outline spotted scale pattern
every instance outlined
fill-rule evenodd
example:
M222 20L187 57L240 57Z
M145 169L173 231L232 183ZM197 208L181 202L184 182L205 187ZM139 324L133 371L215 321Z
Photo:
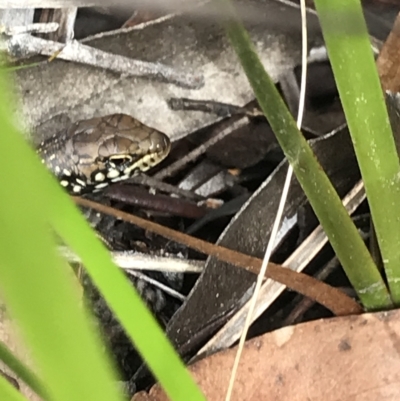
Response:
M140 172L144 172L162 161L168 154L170 150L170 142L168 137L164 134L141 123L129 115L121 114L113 114L107 116L78 121L62 131L45 140L38 146L37 150L43 161L58 179L60 183L69 193L78 195L98 191L113 183L124 180Z

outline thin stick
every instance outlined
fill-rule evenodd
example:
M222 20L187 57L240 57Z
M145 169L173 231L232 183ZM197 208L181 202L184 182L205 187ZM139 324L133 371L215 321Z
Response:
M244 348L244 345L249 328L251 324L258 296L266 273L270 258L272 253L282 217L284 208L286 202L291 180L293 173L293 169L290 164L289 166L277 213L268 243L260 271L258 275L254 293L250 302L249 312L248 312L242 334L240 338L239 344L232 370L230 380L225 399L226 401L230 401L232 395L240 359ZM300 130L304 112L307 65L307 33L305 0L301 0L302 34L302 71L300 97L298 112L297 125Z
M232 124L227 127L207 141L189 153L184 157L174 163L165 169L154 175L155 179L162 180L170 176L185 167L189 161L194 161L204 153L213 145L232 133L233 131L245 126L250 122L247 116L241 118Z
M128 222L155 233L171 240L176 241L200 252L217 258L223 261L256 273L260 271L262 260L221 246L213 244L161 225L92 201L84 198L74 197L76 203L82 206L92 208L100 212ZM270 262L267 270L266 277L274 280L304 295L314 299L338 316L362 313L363 309L357 302L344 294L339 290L302 273L298 273Z
M29 56L33 54L38 54L49 56L59 52L58 58L88 65L127 75L127 76L150 77L154 79L161 79L167 82L186 88L198 89L204 85L204 77L199 74L191 74L180 71L160 63L155 63L132 59L116 54L112 54L83 44L75 40L70 41L68 44L64 44L27 35L17 35L7 38L1 46L11 55L17 54L24 56Z

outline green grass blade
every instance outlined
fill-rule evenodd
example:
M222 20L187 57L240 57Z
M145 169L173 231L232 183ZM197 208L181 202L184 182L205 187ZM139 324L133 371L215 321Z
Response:
M8 288L7 299L13 307L14 314L24 326L24 332L30 346L37 351L36 357L41 360L42 380L54 386L49 391L53 400L78 399L114 400L116 396L110 379L111 371L104 359L98 357L94 349L99 341L91 339L88 346L87 322L83 322L76 306L78 302L75 297L75 308L69 304L73 282L70 271L60 262L47 226L48 222L73 250L79 255L93 280L149 365L149 366L172 400L204 400L204 397L154 319L121 271L112 263L108 252L96 237L71 200L40 162L38 158L7 120L10 113L6 106L9 102L2 89L0 96L0 170L5 172L0 193L4 205L10 205L0 210L0 220L8 221L8 226L0 227L0 255L2 262L0 266L0 285ZM79 351L85 356L83 365L72 347L77 341L84 349L89 346L89 351ZM43 306L49 315L46 324L36 317ZM61 333L50 335L52 329L50 321L57 321ZM69 378L67 372L73 369L70 362L73 358L79 367ZM68 393L72 381L78 389L78 394ZM37 303L28 301L35 294L41 301ZM34 227L34 232L30 234L25 227ZM99 359L89 359L92 351ZM62 369L57 368L57 360L63 363ZM55 304L48 304L54 295ZM49 348L58 350L49 355ZM29 193L29 209L26 202ZM67 343L61 345L61 338Z
M32 390L44 400L50 400L50 398L46 391L46 388L34 372L30 369L15 356L4 343L0 341L0 360L4 363L17 375L19 379L23 380Z
M8 382L6 378L1 375L0 376L0 398L1 400L14 401L27 401L27 400L12 384Z
M173 400L183 400L205 401L204 397L196 385L155 320L141 300L136 291L132 291L131 285L126 279L122 272L113 265L110 259L109 253L93 234L90 228L80 214L76 213L75 207L66 197L62 197L57 204L57 216L53 216L52 220L55 228L60 235L76 254L80 255L82 261L87 271L100 291L123 325L126 331L141 354L146 360L152 371L159 380L166 391Z
M384 95L380 83L360 2L359 0L314 0L320 21L333 70L363 179L379 244L392 298L396 304L400 306L400 224L400 165L384 99Z
M47 218L45 205L48 201L42 179L36 173L44 169L21 136L9 122L10 111L8 107L10 99L6 97L6 86L4 78L1 73L0 90L0 171L2 171L0 191L2 202L0 210L0 281L1 291L11 316L15 319L40 375L42 382L46 384L46 389L52 400L59 401L90 399L109 401L123 400L117 393L115 385L116 376L112 370L110 362L101 351L100 339L93 331L82 308L72 271L56 253L54 241Z
M4 67L4 70L8 72L14 72L20 70L32 68L39 66L45 62L42 61L38 62L29 64L16 66L8 67Z
M226 15L231 18L225 24L227 34L238 56L259 103L275 134L287 158L293 167L296 176L309 200L335 251L346 273L365 307L369 309L389 308L392 304L389 294L380 274L371 257L356 228L348 215L331 183L316 159L311 149L298 129L294 120L279 94L274 84L266 72L247 33L237 18L229 0L219 0L226 11Z

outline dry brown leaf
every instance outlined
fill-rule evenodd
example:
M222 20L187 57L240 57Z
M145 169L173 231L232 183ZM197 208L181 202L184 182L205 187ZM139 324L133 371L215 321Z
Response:
M377 61L377 65L381 79L381 82L384 90L389 90L393 92L400 92L400 65L399 63L400 59L399 55L400 41L400 13L397 17L391 32L382 49Z
M400 311L394 311L327 319L286 327L251 340L246 343L234 390L232 401L321 401L345 400L370 401L397 401L400 393ZM219 401L224 399L236 351L234 348L213 355L189 367L193 376L203 391L208 401ZM157 384L150 391L151 401L163 401L168 399ZM143 400L136 395L133 400Z

